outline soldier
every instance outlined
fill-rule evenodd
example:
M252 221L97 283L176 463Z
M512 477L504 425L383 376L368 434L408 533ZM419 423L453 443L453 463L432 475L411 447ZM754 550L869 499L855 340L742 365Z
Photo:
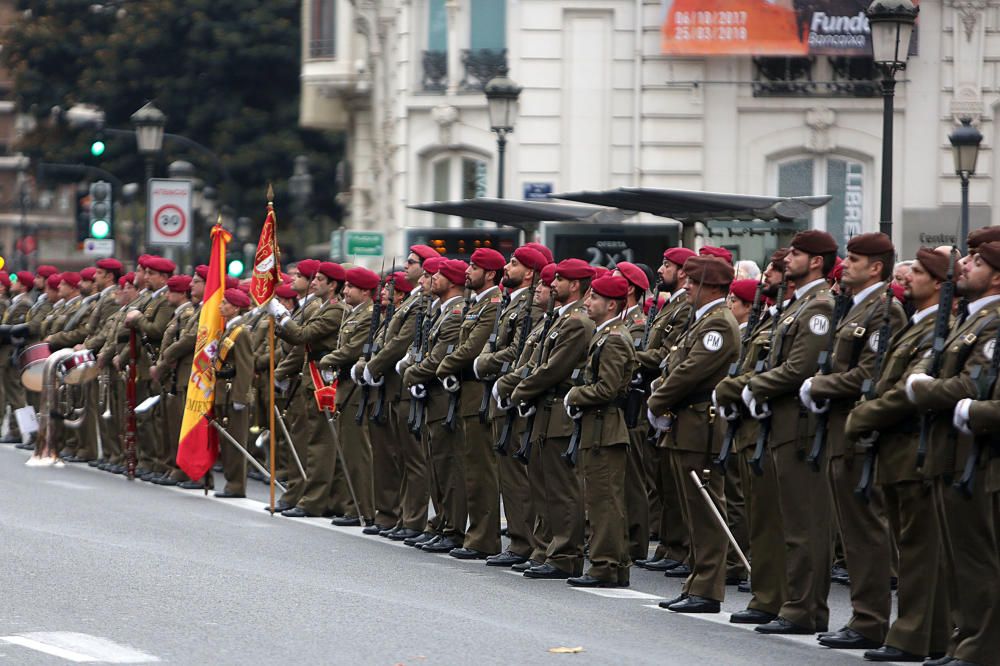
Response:
M742 399L751 416L762 421L770 419L770 434L766 448L774 458L785 537L788 595L775 619L755 627L759 633L809 634L827 630L829 613L826 601L830 582L830 513L828 493L816 491L815 473L805 459L806 448L812 444L816 422L801 407L797 396L801 385L814 371L829 335L833 305L825 277L834 267L837 245L830 234L815 229L795 234L786 261L786 274L797 286L776 332L774 347L769 350L767 369L755 374L743 388ZM755 558L768 557L769 553L757 552Z
M937 520L927 518L934 515L933 480L916 467L919 427L905 393L905 380L931 348L942 286L947 276L949 260L948 252L921 248L903 276L907 299L915 310L907 326L894 336L883 363L883 372L875 388L876 398L863 401L850 412L843 434L849 440L877 437L879 450L877 480L884 493L887 517L899 554L898 615L879 649L866 651L866 658L877 661L920 661L927 655L943 654L947 648L950 623L941 548L942 537Z
M111 379L109 383L109 397L111 416L108 426L109 436L106 446L106 462L97 468L117 474L123 474L126 470L124 454L126 375L123 371L113 366L113 360L128 340L128 330L124 324L124 318L138 297L135 273L128 273L119 279L119 289L116 295L116 302L119 308L108 321L103 343L97 355L98 367L109 372Z
M77 333L76 328L79 322L78 314L81 310L83 300L80 293L80 274L75 272L65 272L57 275L58 283L57 291L60 307L54 308L45 326L44 342L48 343L52 351L64 348L72 348L77 342ZM62 448L58 454L64 460L72 459L73 462L85 462L90 460L76 460L76 450L82 443L76 431L69 431L63 427L62 418L52 418L51 423L53 441L59 442ZM81 387L67 387L75 403L81 402L83 396Z
M345 303L350 309L340 328L337 346L321 359L319 365L324 370L338 371L337 406L337 441L341 454L334 464L343 463L343 473L353 496L345 514L334 518L332 524L340 526L374 525L375 516L371 442L368 431L368 422L363 413L359 424L355 416L360 412L362 388L351 376L351 370L361 357L365 343L369 340L373 313L372 293L381 283L378 274L361 267L355 267L346 271L343 294Z
M294 444L286 440L283 428L279 424L276 443L276 461L275 472L277 479L287 486L293 468L296 476L300 476L298 469L291 452ZM284 274L288 281L275 287L274 297L294 315L298 308L298 292L290 285L293 279L290 275ZM288 412L289 402L282 392L276 388L275 399L275 408L279 410L276 419L280 416L288 429L289 416ZM287 342L275 339L275 372L284 360L291 347ZM264 386L261 390L262 396L260 397L262 422L268 422L270 417L266 411L269 407L268 387ZM270 353L265 349L265 354Z
M423 430L431 468L431 488L441 509L442 517L434 528L435 537L416 546L427 552L442 553L461 547L464 540L467 516L463 463L461 456L461 432L457 427L453 432L446 422L448 409L448 393L436 378L437 369L449 351L458 343L462 321L462 307L460 303L468 265L464 261L445 259L437 263L431 283L431 291L438 301L435 315L427 335L427 355L409 368L399 364L398 369L403 369L403 383L413 399L424 402L426 425Z
M887 631L891 608L890 573L890 538L883 497L878 488L872 491L867 502L859 502L854 492L860 477L860 464L855 465L855 443L843 436L847 415L862 395L862 385L866 379L874 381L873 374L886 308L886 285L893 269L894 250L890 237L881 233L867 233L852 237L847 245L847 255L843 263L842 286L850 290L851 306L831 334L835 338L830 371L807 379L800 388L800 401L815 414L827 412L829 460L826 469L849 570L853 616L839 632L818 638L821 645L832 648L871 649L882 646ZM890 303L890 333L901 330L905 316L899 303Z
M968 302L968 316L953 328L945 344L937 377L928 376L931 358L924 358L906 381L907 395L920 413L931 412L932 419L925 472L935 477L935 500L943 534L951 537L945 544L945 560L956 628L948 653L958 663L992 664L1000 652L997 633L990 633L991 615L997 603L996 581L1000 579L1000 565L994 528L994 499L989 482L975 481L963 494L947 487L953 480L961 477L972 450L973 438L965 417L958 420L966 429L954 431L952 423L956 406L962 399L976 399L979 376L991 365L997 330L1000 325L1000 241L982 243L963 265L955 288ZM958 410L960 418L966 416L963 408ZM982 460L973 462L982 467Z
M591 285L592 268L581 259L566 259L556 266L552 287L559 312L544 340L539 340L530 374L520 381L510 394L509 400L524 418L539 417L537 421L525 426L529 442L540 441L539 446L528 465L539 465L541 486L546 498L541 508L551 534L543 563L525 570L524 577L542 579L567 579L580 576L583 571L584 517L582 485L579 470L566 464L561 455L567 448L574 429L573 420L561 409L554 409L573 386L573 373L580 371L586 360L587 344L593 335L594 323L585 313L583 297Z
M324 516L330 509L330 499L334 476L337 444L330 432L324 409L332 409L334 405L320 404L323 393L315 394L327 386L316 364L325 355L336 348L341 325L348 310L339 298L347 274L341 265L330 262L321 262L309 286L320 304L316 309L308 308L312 315L298 322L281 303L273 299L268 304L268 311L277 318L276 334L293 345L305 346L301 371L305 403L304 410L305 419L301 444L306 450L304 460L307 478L294 507L281 511L284 517ZM287 504L291 498L283 498Z
M243 323L245 314L250 305L250 299L241 289L225 289L219 309L226 326L219 340L215 364L217 381L214 399L214 413L221 416L221 422L230 436L245 448L249 427L249 409L253 388L253 363L251 333ZM225 438L220 438L220 452L226 484L224 490L215 492L215 498L245 498L247 461L244 453Z
M699 473L708 468L721 443L721 429L714 427L714 412L711 408L712 392L738 354L738 326L725 301L734 273L731 265L715 256L690 257L684 264L686 296L693 309L690 323L668 358L663 378L654 381L649 401L650 422L665 439L675 483L680 495L682 512L689 532L691 573L683 584L681 596L659 605L676 612L693 613L717 613L725 594L725 563L727 548L726 536L697 488L691 484L690 471ZM715 504L724 510L724 475L713 474L703 481Z
M594 280L586 304L587 311L596 328L588 349L583 385L571 388L563 400L567 415L576 422L577 439L569 445L578 447L584 483L585 507L590 526L589 545L590 566L584 575L567 579L568 584L578 587L627 587L629 583L629 540L626 510L626 485L629 435L622 410L627 389L635 368L634 351L624 314L630 284L624 277L608 275ZM567 453L568 462L572 462L577 452L571 448Z
M495 340L490 342L489 350L483 352L474 362L473 371L478 379L496 378L507 371L518 362L518 352L524 345L532 324L540 325L543 311L534 297L539 289L537 282L547 262L543 254L536 249L525 246L515 250L505 267L502 286L508 291L498 315ZM532 511L526 466L516 461L505 448L498 457L497 462L500 493L507 524L508 549L485 560L488 566L510 566L526 562L537 546L533 534L536 513ZM500 439L506 415L496 409L495 401L489 403L492 429L488 440L492 446ZM543 289L548 292L547 284Z
M462 547L453 550L448 554L459 559L484 559L500 552L500 502L498 469L488 418L480 419L479 408L483 400L483 385L475 380L473 364L484 348L497 320L501 298L499 283L506 260L498 251L487 248L478 248L471 255L464 286L475 295L468 299L459 333L459 339L453 350L445 355L435 372L447 392L452 394L448 400L458 402L461 453L469 524Z
M10 417L8 433L0 443L15 443L19 449L28 446L23 441L15 416L16 410L27 405L25 391L21 383L18 370L14 365L12 355L14 344L12 340L9 344L0 345L0 372L4 388L3 393L6 403L10 410ZM13 326L25 323L29 311L33 304L34 275L27 271L20 271L15 274L16 279L11 286L12 299L9 306L5 311L1 320L3 325Z

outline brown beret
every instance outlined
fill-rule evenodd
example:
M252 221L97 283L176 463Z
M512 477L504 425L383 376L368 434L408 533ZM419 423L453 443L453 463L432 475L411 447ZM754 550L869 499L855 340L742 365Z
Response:
M848 241L847 250L853 253L865 256L872 256L888 254L893 252L894 248L890 237L884 233L878 232L866 233L854 236Z
M987 226L970 232L967 237L967 246L970 253L977 251L978 247L984 243L996 241L1000 241L1000 226Z
M818 230L806 230L796 234L791 243L792 248L798 249L811 255L819 255L837 252L838 246L832 235L827 232Z
M775 270L782 273L786 270L786 265L785 260L791 248L777 248L772 254L770 258L770 262Z
M916 259L927 272L933 277L938 280L945 281L950 260L947 252L939 252L934 249L927 247L921 247L916 254Z
M688 259L682 268L690 280L695 283L716 286L728 286L732 283L735 274L733 266L720 258L712 256L695 256Z
M988 264L995 270L1000 270L1000 241L992 241L981 244L978 248L977 252L987 264Z

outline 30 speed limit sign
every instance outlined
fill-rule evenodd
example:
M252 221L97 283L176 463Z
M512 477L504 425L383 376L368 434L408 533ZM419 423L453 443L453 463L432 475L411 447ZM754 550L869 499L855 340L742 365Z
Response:
M185 179L150 179L148 189L148 242L152 245L189 245L191 241L191 215L192 181Z

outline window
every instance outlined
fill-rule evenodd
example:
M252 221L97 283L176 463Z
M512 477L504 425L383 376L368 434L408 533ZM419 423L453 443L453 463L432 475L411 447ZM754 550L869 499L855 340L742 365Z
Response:
M428 0L427 9L427 25L426 48L422 54L422 87L424 91L442 92L447 88L448 69L447 65L448 33L445 0Z
M834 156L824 157L794 158L780 162L777 166L777 195L782 196L808 196L816 194L828 194L832 196L830 203L813 212L812 227L826 230L834 236L843 251L850 238L865 231L864 222L867 212L874 209L867 200L866 193L869 189L866 180L866 168L863 162L848 158Z
M332 58L336 56L335 43L336 15L336 0L312 0L311 11L309 54L310 58Z
M464 68L464 77L460 85L464 90L482 90L485 85L497 72L500 67L506 64L506 0L471 0L470 6L469 49L462 51L462 61Z
M433 180L430 187L434 201L443 201L481 197L487 195L487 182L488 170L486 161L475 157L451 154L433 162L431 170ZM447 227L452 226L451 216L435 214L433 223L435 227ZM483 226L474 219L463 219L460 226L468 228Z

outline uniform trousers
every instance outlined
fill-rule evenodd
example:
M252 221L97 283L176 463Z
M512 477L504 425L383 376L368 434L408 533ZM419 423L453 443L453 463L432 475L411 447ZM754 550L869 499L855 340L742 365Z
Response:
M659 524L659 541L653 559L670 559L680 562L687 562L690 550L689 533L682 514L680 490L677 486L671 457L666 448L655 448L655 455L658 461L657 487L660 505Z
M749 531L747 511L747 501L739 465L731 459L725 471L725 499L727 523L737 543L746 557L750 560L751 554L749 543ZM727 558L727 577L741 580L746 578L748 574L735 549L729 543Z
M10 406L11 410L9 425L9 431L12 436L17 437L22 437L13 411L27 405L25 390L20 380L20 371L11 362L4 364L0 372L4 386L4 393L6 404Z
M341 455L336 458L335 465L343 465L341 469L350 496L350 488L354 491L345 514L357 516L366 521L375 519L375 504L373 474L372 450L368 427L368 420L364 417L359 425L355 419L360 403L360 387L351 386L352 393L342 408L338 408L337 419L338 431L337 444L340 448Z
M440 509L435 511L437 519L434 529L435 532L458 543L464 542L467 519L467 508L463 466L461 452L463 434L461 421L457 419L455 431L449 431L443 418L427 423L424 427L424 438L431 470L431 497L435 498Z
M663 511L662 504L662 483L660 479L660 459L663 454L663 450L650 445L648 439L648 428L639 428L642 435L641 446L643 450L642 461L642 471L647 492L648 510L650 525L650 533L659 539L663 539L660 522Z
M374 489L375 523L384 528L394 528L399 522L401 513L400 498L402 483L402 438L398 428L398 423L392 403L387 399L382 407L384 422L377 422L367 418L376 409L377 389L371 389L371 406L366 414L367 424L371 444L372 468Z
M689 533L691 573L681 589L684 593L722 602L725 596L726 554L728 546L728 538L698 488L690 477L690 471L695 471L700 477L706 463L706 453L668 448L675 485L679 491L681 512ZM725 519L725 478L721 473L714 471L710 474L706 487L715 505Z
M329 509L330 499L336 462L336 422L331 430L328 420L334 417L318 409L311 389L304 391L304 402L306 403L302 445L307 449L304 461L308 481L303 484L300 497L296 505L311 516L323 516Z
M646 427L642 426L629 429L629 440L626 450L625 485L625 505L630 557L632 561L649 558L650 519L649 504L643 455L648 449L646 442Z
M510 444L503 453L495 453L497 464L500 495L503 499L502 506L507 525L508 551L522 557L531 557L536 545L533 534L535 513L532 509L532 503L528 478L528 467L514 459L512 455L517 447L517 438L512 435ZM497 410L492 421L492 432L491 447L499 440L503 426L507 418L507 413ZM516 416L511 427L515 430L517 421Z
M626 520L626 484L628 460L627 443L583 449L580 453L580 462L584 478L585 507L590 529L589 544L589 556L590 566L586 574L608 583L624 585L629 582L629 532Z
M424 532L428 528L429 484L428 463L424 445L420 437L414 436L408 425L410 400L399 400L391 403L390 417L395 420L399 444L401 481L400 492L400 527Z
M754 454L754 447L749 447L739 453L739 468L747 506L748 537L752 556L751 598L747 608L777 615L788 595L786 572L786 553L778 484L774 462L771 456L766 450L761 461L762 475L756 476L749 463Z
M225 492L245 496L246 486L247 461L244 455L224 437L220 437L220 453L224 476L226 481ZM248 433L249 419L248 409L235 410L230 403L228 407L227 421L224 425L227 432L238 442L245 447ZM216 404L217 413L227 408Z
M282 415L292 441L288 442L281 431L282 440L277 448L285 450L289 460L285 467L287 483L285 491L278 501L284 505L296 506L302 497L306 482L291 453L291 447L295 448L304 469L308 470L308 443L311 432L307 410L317 411L315 402L307 403L307 390L301 386L285 401L285 408ZM327 427L321 422L321 427Z
M541 473L542 511L545 515L546 524L551 534L543 561L573 576L580 576L583 570L584 550L584 528L585 520L582 476L578 467L570 467L561 456L568 448L570 437L550 437L534 447L529 465L539 464Z
M178 466L176 461L181 427L183 419L186 397L186 388L178 388L176 395L167 394L164 409L166 417L166 455L164 463L171 478L178 481L185 481L189 478Z
M462 417L464 436L460 443L463 461L465 490L469 523L463 547L490 554L499 553L501 548L500 527L500 498L499 477L497 457L493 449L492 429L489 422L481 423L478 414ZM482 389L480 384L477 390L481 394Z
M540 447L535 448L526 466L526 475L528 483L529 503L530 514L529 518L532 522L531 540L532 550L529 557L533 562L546 563L548 549L553 537L548 520L548 514L545 509L546 503L545 480L544 467L542 463ZM511 448L512 452L519 449L527 423L525 419L519 417L515 424L515 432L514 443Z

